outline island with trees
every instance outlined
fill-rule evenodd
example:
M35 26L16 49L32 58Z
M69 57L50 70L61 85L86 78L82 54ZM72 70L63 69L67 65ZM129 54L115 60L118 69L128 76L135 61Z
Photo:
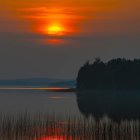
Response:
M132 89L136 90L140 89L140 59L129 60L122 58L113 59L105 63L98 58L96 58L93 64L91 64L88 62L85 63L80 69L78 73L77 80L76 78L77 84L77 89L80 90L87 89L91 90L110 89L120 90L121 89L128 90Z

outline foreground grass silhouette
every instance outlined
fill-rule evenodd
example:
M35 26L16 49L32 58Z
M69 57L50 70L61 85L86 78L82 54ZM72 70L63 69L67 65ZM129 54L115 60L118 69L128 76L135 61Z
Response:
M65 118L65 120L60 119L56 119L55 115L36 115L31 117L26 113L15 117L3 115L0 116L0 140L139 140L140 138L140 120L130 120L132 121L123 120L119 122L115 122L106 117L96 120L93 118L86 119L77 117L71 117L69 116Z

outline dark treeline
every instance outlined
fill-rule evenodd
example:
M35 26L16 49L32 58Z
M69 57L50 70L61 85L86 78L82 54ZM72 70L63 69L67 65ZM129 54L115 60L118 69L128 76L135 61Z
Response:
M89 64L89 62L88 62L83 66L80 68L77 79L77 88L80 89L140 89L140 59L128 60L119 58L117 59L113 59L109 61L106 63L103 62L98 58L97 57L93 64Z

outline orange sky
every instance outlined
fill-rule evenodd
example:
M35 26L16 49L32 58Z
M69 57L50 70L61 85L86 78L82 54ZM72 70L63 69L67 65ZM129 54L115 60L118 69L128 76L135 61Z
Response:
M94 58L99 57L104 61L117 57L134 58L139 58L140 54L140 0L0 0L0 62L1 66L0 73L1 78L21 78L37 77L66 78L76 78L78 70L85 61L89 60L93 63Z
M102 33L116 33L120 32L124 33L133 32L139 32L140 30L138 28L140 21L140 12L139 8L140 4L140 1L136 0L93 0L70 0L72 1L59 0L59 4L57 0L27 0L22 1L16 0L13 1L9 0L0 1L0 19L1 23L0 27L1 31L11 32L15 31L16 32L31 32L43 34L47 33L47 28L50 26L61 26L67 35L71 34L78 34L85 33L89 34Z

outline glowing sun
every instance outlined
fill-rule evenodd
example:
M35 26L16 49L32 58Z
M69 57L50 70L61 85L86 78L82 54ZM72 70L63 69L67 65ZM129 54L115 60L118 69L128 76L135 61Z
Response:
M50 26L49 26L47 30L49 35L63 35L64 31L63 27L62 27L58 25L52 25Z

